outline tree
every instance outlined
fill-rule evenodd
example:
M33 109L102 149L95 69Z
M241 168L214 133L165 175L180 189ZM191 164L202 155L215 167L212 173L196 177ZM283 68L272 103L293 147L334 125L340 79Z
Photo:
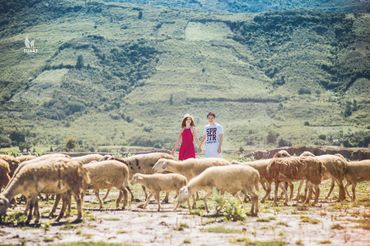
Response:
M76 65L75 64L76 69L80 69L84 67L84 60L82 55L78 55Z
M70 151L75 148L76 144L76 140L72 138L69 138L66 143L66 148L69 152Z

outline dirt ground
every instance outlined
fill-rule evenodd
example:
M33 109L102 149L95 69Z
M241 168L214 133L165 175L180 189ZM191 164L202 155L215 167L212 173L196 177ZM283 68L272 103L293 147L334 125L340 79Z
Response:
M234 222L226 220L225 216L215 214L216 203L210 200L210 214L205 213L203 209L203 202L198 200L197 207L191 215L185 207L180 208L177 212L173 211L174 194L171 194L170 204L163 204L161 213L156 211L157 206L154 202L148 205L147 209L138 208L139 202L133 202L131 206L125 210L115 210L114 205L118 192L111 192L106 202L104 210L99 210L95 196L91 193L85 196L84 209L85 219L80 223L72 223L74 216L64 219L59 224L46 217L54 201L43 201L41 207L43 216L40 224L27 226L22 224L24 217L19 215L25 205L19 205L14 209L9 209L7 222L0 225L0 244L24 244L28 245L41 244L57 244L62 243L80 245L89 244L104 245L110 243L118 243L126 245L247 245L355 245L363 246L370 245L370 182L358 185L358 201L354 203L349 201L341 203L335 201L335 196L329 201L322 199L316 207L296 205L291 201L289 206L284 206L281 200L278 207L274 207L270 201L260 205L260 212L258 217L248 217L243 221ZM134 193L139 199L143 200L143 193L139 187L134 187ZM325 197L328 184L323 185L321 198ZM251 203L246 203L245 207L248 211ZM76 212L73 204L72 211ZM259 191L262 198L263 191ZM106 191L101 191L102 196ZM335 190L335 195L339 191Z

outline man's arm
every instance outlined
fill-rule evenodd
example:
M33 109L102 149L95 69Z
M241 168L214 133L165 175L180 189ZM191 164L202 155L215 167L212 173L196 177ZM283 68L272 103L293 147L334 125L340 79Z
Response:
M218 148L218 153L221 153L223 140L224 138L224 134L222 133L220 134L219 135L220 139L219 137L220 140Z

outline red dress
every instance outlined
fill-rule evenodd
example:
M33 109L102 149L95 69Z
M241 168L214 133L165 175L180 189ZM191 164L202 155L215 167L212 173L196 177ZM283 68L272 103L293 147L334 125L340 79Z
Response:
M182 141L179 152L179 160L185 160L189 158L194 158L196 157L194 144L193 141L193 135L190 128L184 128L183 132L182 133Z

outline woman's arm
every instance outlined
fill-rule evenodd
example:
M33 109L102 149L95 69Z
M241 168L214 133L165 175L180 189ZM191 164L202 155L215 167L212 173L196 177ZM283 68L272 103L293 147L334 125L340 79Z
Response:
M177 147L181 140L181 136L183 129L181 129L177 139L173 148L171 152L173 156L175 151L176 151Z
M195 141L196 139L196 143L199 147L201 145L201 141L199 140L197 136L196 129L195 127L190 128L192 129L192 131Z

